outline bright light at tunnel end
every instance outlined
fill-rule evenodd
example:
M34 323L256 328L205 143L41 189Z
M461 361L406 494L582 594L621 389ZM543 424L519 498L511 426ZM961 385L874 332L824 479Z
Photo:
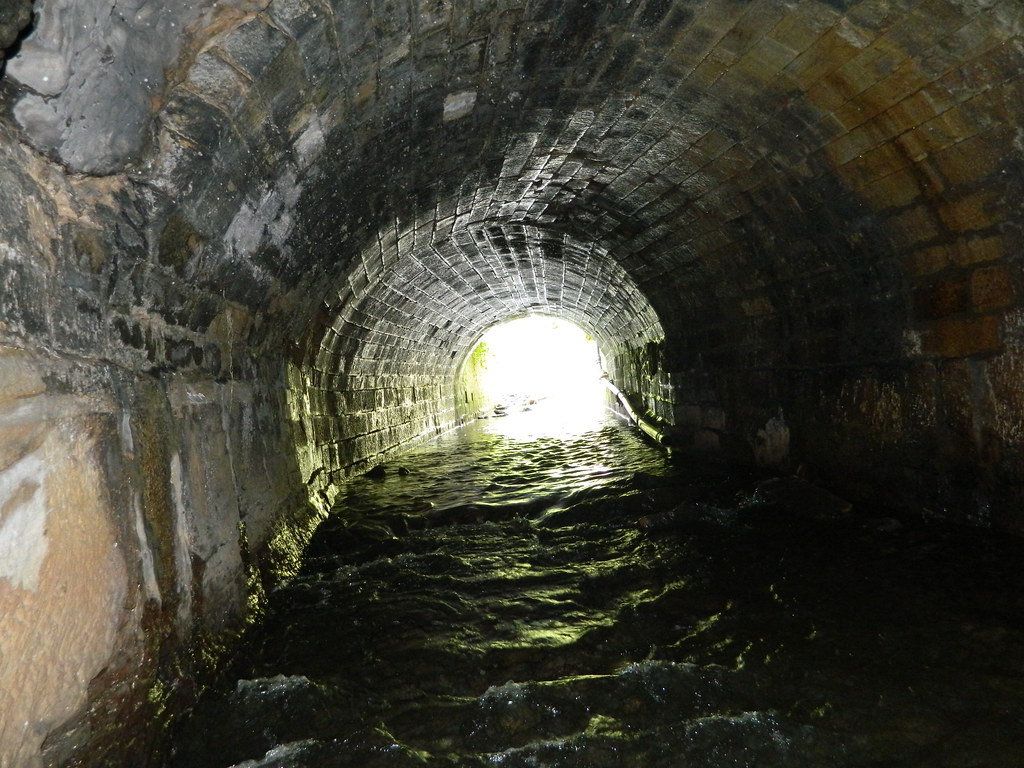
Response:
M469 357L476 363L480 401L487 416L505 415L497 429L507 434L528 437L544 434L577 433L597 428L605 415L605 389L601 381L602 365L597 344L583 329L569 321L548 316L534 315L500 324L487 331Z

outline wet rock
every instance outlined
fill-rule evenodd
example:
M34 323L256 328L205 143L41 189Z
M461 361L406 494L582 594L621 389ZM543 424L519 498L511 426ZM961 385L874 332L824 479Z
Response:
M534 517L535 522L548 528L565 527L576 525L594 525L615 524L624 520L632 520L650 510L650 505L645 496L639 493L628 493L611 497L598 496L594 498L588 498L584 494L581 501L575 501L576 496L567 497L560 503L546 507L541 514Z
M329 739L345 721L349 704L343 695L314 683L302 675L277 675L273 677L238 680L234 690L225 696L215 696L201 702L196 711L205 722L203 728L187 728L172 765L177 766L245 764L251 766L273 765L277 766L306 765L316 739ZM274 761L268 763L271 752L275 753ZM266 755L261 762L258 755Z
M29 25L32 19L32 0L9 0L0 6L0 54L13 45L21 34Z
M849 515L853 507L852 503L834 494L829 491L797 477L780 477L765 481L757 485L754 496L754 501L773 505L804 517L825 520L843 519Z
M384 464L380 464L365 473L365 476L372 479L382 479L386 476L387 472Z
M304 768L310 765L317 764L322 765L322 761L327 755L328 750L337 750L337 745L310 739L276 746L269 750L262 759L250 760L238 764L233 768Z
M39 19L33 33L24 40L17 55L8 60L7 75L32 92L23 93L12 112L35 148L56 153L64 163L78 172L106 174L121 170L142 149L148 137L154 97L164 83L164 73L179 53L183 32L199 13L201 4L180 0L153 3L140 0L101 0L49 0L38 5ZM20 34L25 0L2 4L15 14L6 34Z
M311 557L339 558L347 562L356 562L382 556L389 556L404 551L405 546L397 539L396 532L406 534L407 529L402 518L384 519L366 517L358 519L345 519L331 518L320 527L307 548L307 554Z
M544 686L533 683L520 683L509 681L502 685L490 686L480 698L467 740L477 748L490 751L513 746L523 746L537 736L538 731L544 732L551 719L551 710L555 709L546 699Z
M717 528L733 524L737 518L736 511L715 508L704 504L686 502L671 509L643 516L637 520L637 527L642 531L648 533L669 530L695 530Z
M865 522L865 528L872 532L885 534L896 533L903 529L903 523L898 519L891 517L883 517L869 520Z
M431 510L426 516L429 523L436 524L453 524L482 522L484 518L484 512L478 504L466 504L447 508Z
M686 725L683 752L687 764L706 765L708 755L714 756L714 765L780 765L788 763L793 755L793 729L771 712L748 711L737 714L717 714L697 720Z
M667 510L687 502L695 502L701 497L689 489L678 486L667 486L659 488L652 488L643 492L643 496L652 510Z

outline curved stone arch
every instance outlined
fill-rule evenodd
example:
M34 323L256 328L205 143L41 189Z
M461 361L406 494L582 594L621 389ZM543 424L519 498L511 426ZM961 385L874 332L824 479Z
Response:
M407 220L434 204L434 229L463 218L468 199L488 202L471 210L476 220L529 215L534 222L597 239L648 293L671 334L745 322L746 306L800 314L813 292L850 290L866 267L880 272L870 286L903 279L892 255L896 244L918 247L922 233L961 227L973 213L935 193L935 154L958 151L944 135L956 97L917 99L913 116L887 106L896 97L912 102L911 86L923 82L952 42L936 43L917 59L893 33L900 19L845 15L831 7L814 17L818 33L837 47L847 63L824 69L800 47L790 24L799 14L780 6L756 27L739 6L721 10L746 36L727 47L720 36L706 39L683 60L676 53L689 27L673 17L657 22L664 34L625 68L613 65L619 55L605 52L594 72L584 62L536 56L544 36L509 44L504 59L482 59L476 76L456 78L448 68L433 70L391 93L416 52L396 25L392 49L377 39L381 56L344 74L341 53L356 50L338 37L339 18L329 5L310 1L272 5L262 13L226 14L207 25L161 111L160 149L152 183L173 192L207 166L188 216L206 237L206 252L199 266L211 288L256 311L273 301L275 292L292 288L291 317L274 325L294 329L307 321L345 278L322 260L321 243L333 254L357 253L382 219ZM970 24L957 40L985 53L1011 33L999 31L1002 15L963 12ZM870 63L891 69L906 84L896 93L851 85L847 80ZM996 129L984 112L956 110L967 143ZM602 11L622 29L651 29L637 10L611 6ZM924 190L933 200L925 209L901 211L892 189ZM728 72L714 74L698 53L703 50L728 50L733 59ZM822 271L830 270L815 289L792 294L778 284ZM526 71L566 88L525 90L517 85ZM422 24L472 38L445 14ZM394 178L381 177L374 164L390 156L396 163ZM914 321L887 308L877 327ZM443 111L453 94L473 92L457 112ZM639 68L647 71L643 93L625 87ZM436 155L434 178L421 185L425 156ZM317 73L309 62L323 48L331 63ZM855 126L837 140L836 114ZM279 92L284 75L302 77L285 95ZM891 163L892 146L901 147L911 162ZM782 237L795 243L792 257L775 245ZM325 82L336 75L341 86L329 98ZM361 97L357 81L375 84L370 95ZM485 31L501 38L502 18ZM366 21L356 13L347 24L356 29ZM764 283L773 286L768 300L757 294ZM441 209L452 198L450 217ZM465 148L482 147L467 158Z
M321 467L336 474L379 460L406 441L449 427L464 416L455 403L457 377L463 361L487 329L510 319L536 313L566 318L588 331L598 342L614 373L615 366L665 336L654 309L626 272L597 243L581 241L555 229L518 222L501 224L486 220L404 253L400 246L409 230L388 241L378 235L353 262L335 304L320 316L325 321L316 352L308 351L309 372L298 380L309 392L291 396L309 402L334 402L333 410L322 412L312 408L304 430L323 451L310 453L309 474ZM362 414L376 410L373 420Z
M147 585L147 556L166 608L148 615L149 595L133 586L118 624L105 624L121 659L144 659L139 679L158 680L153 667L174 639L228 624L276 535L331 472L398 444L424 427L400 429L404 410L431 403L435 429L454 419L443 395L445 376L474 334L457 335L436 299L428 322L364 329L327 361L358 353L367 376L387 376L397 357L386 336L434 344L421 380L400 388L347 389L316 368L323 334L359 295L375 306L402 303L420 265L525 238L522 254L571 245L561 264L600 261L609 287L633 292L576 306L600 330L647 303L665 335L625 357L647 406L669 411L690 448L787 469L802 463L818 482L850 496L1021 531L1024 312L1021 258L1024 100L1020 0L801 0L606 0L531 1L201 0L36 0L52 39L26 39L11 73L15 122L0 119L0 342L29 353L39 381L12 396L81 437L82 493L104 501L89 516L109 530L104 537L132 560L128 584ZM111 713L96 727L51 707L22 747L38 758L38 735L59 750L151 712L112 685L92 711ZM484 316L513 312L553 278L516 267L508 291ZM379 445L347 446L345 435L381 433ZM24 363L0 349L1 381ZM70 648L54 633L39 658ZM40 613L36 626L76 627Z
M464 243L452 238L400 256L399 260L361 293L352 293L336 316L339 323L351 323L351 315L362 307L361 302L375 291L389 292L392 297L416 303L411 294L424 296L422 320L429 327L431 318L458 317L451 343L441 345L440 356L444 360L466 349L466 338L476 336L496 319L538 312L560 315L590 329L596 337L609 344L620 339L644 341L664 335L656 313L625 271L596 243L579 241L569 235L533 225L488 225L468 232ZM433 297L424 289L429 286L438 290Z

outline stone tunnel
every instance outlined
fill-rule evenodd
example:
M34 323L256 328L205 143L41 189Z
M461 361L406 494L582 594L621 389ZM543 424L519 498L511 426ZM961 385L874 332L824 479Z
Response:
M0 150L0 766L143 765L164 722L259 606L266 588L288 572L346 477L386 459L401 447L451 428L473 414L475 398L459 368L483 332L501 321L538 313L571 319L598 340L610 378L668 431L681 454L793 473L854 500L1019 534L1024 530L1024 272L1024 7L1016 0L37 0L13 0L0 11L0 47L4 48Z

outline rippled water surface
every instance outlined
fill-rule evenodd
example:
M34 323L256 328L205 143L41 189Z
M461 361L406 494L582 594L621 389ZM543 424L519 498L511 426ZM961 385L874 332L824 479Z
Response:
M173 767L458 766L698 767L847 766L981 767L1024 766L1024 581L1020 543L1000 542L977 530L950 529L852 511L796 482L757 487L758 479L683 465L674 467L623 425L608 423L581 434L575 425L549 433L527 414L477 423L409 453L389 466L383 478L357 478L315 536L303 574L273 595L267 623L251 633L243 655L179 731Z

